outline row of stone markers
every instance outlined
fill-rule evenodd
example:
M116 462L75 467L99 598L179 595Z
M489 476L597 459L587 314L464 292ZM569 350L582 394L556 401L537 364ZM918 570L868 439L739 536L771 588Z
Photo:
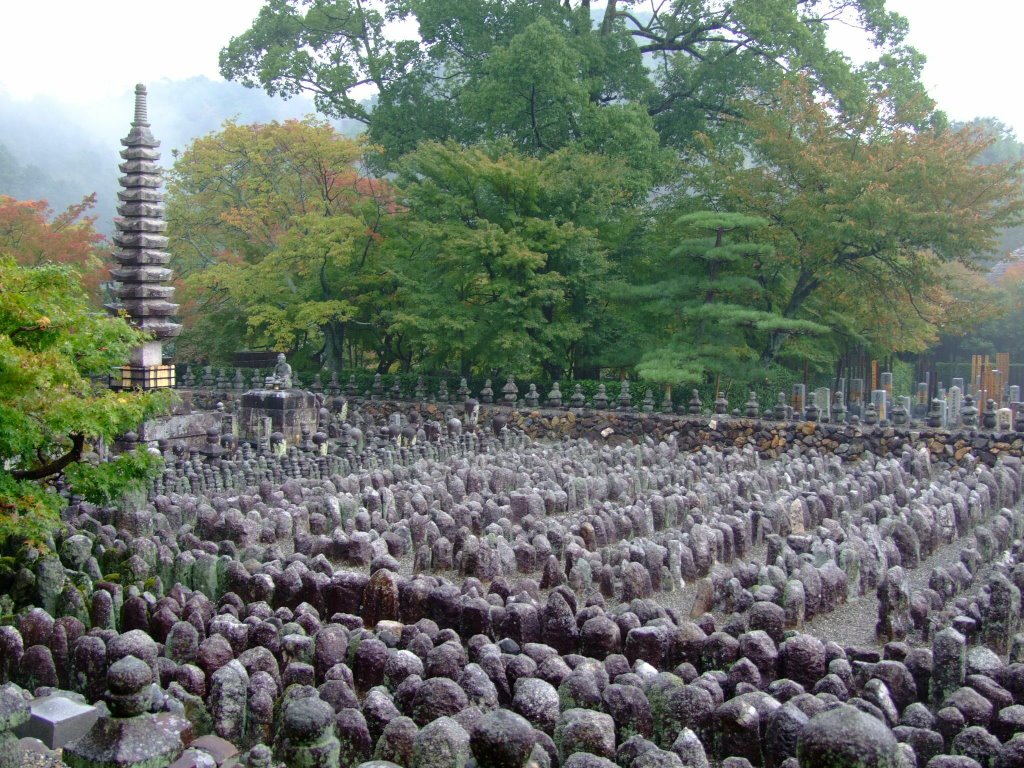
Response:
M12 619L0 634L0 754L70 766L414 766L420 768L702 766L813 768L866 766L1004 768L1024 758L1024 667L1020 657L1021 462L933 466L928 451L905 446L895 459L866 454L850 463L806 445L766 462L753 447L685 450L674 437L619 445L575 439L537 443L508 425L509 419L397 423L366 408L340 422L331 413L294 448L236 446L215 433L204 451L168 451L165 471L147 500L113 509L73 500L53 550L23 552L2 598ZM814 636L814 623L845 603L880 631L876 643L845 645ZM933 596L912 590L904 577L935 551L959 545L965 554L928 580Z
M1020 394L1018 387L1010 387L1011 407L999 408L995 399L988 398L980 405L959 380L948 391L942 388L929 407L918 393L916 405L909 396L893 398L890 387L875 391L869 400L861 395L862 386L851 394L824 388L808 391L803 384L794 385L791 395L780 392L775 403L761 404L753 391L741 407L733 406L722 392L711 403L704 403L695 389L687 401L675 405L667 394L656 404L653 390L645 387L639 408L635 407L629 379L620 382L616 398L609 397L605 384L599 383L593 396L588 398L579 384L573 384L573 391L564 393L556 380L545 395L532 382L523 393L511 374L498 390L493 389L490 378L475 396L464 377L455 389L442 379L436 392L430 392L421 376L412 391L404 390L396 376L392 386L386 387L381 374L376 374L369 389L360 389L353 374L343 386L334 372L326 384L318 373L308 383L309 391L325 397L377 401L387 400L460 406L470 400L486 405L494 404L522 408L614 410L760 418L775 420L898 426L916 425L947 429L976 428L993 431L1024 431L1024 407L1017 407ZM216 369L209 365L199 371L186 366L178 386L192 390L204 401L232 400L248 389L262 389L266 376L258 369ZM292 374L292 386L301 387L302 383Z
M253 473L265 460L260 454L284 454L287 459L279 468L287 476L299 476L304 470L297 465L315 462L326 475L411 462L440 451L487 452L490 445L522 435L543 439L585 438L615 444L673 437L682 450L697 450L702 447L755 446L763 459L811 448L850 460L869 454L900 457L905 446L927 449L937 461L963 463L979 459L992 466L1001 455L1024 456L1024 431L1002 431L963 425L951 430L908 422L886 426L867 412L865 421L844 417L842 423L822 423L813 411L802 421L789 420L792 414L785 406L765 418L724 414L700 415L700 404L692 405L693 414L647 413L633 409L597 410L590 408L538 408L485 404L470 398L458 404L378 399L321 392L314 395L292 390L310 403L301 428L253 428L255 411L242 405L246 397L269 393L257 391L248 393L196 390L187 395L193 406L215 409L201 414L205 425L187 440L158 443L158 439L172 430L144 428L151 447L160 449L170 461L192 463L187 483L231 483L232 469L221 462L243 460ZM121 447L134 447L138 438L131 434ZM478 429L479 422L496 425L496 429Z

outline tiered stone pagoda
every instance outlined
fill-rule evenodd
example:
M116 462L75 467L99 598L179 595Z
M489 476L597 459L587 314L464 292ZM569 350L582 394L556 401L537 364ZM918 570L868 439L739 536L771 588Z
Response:
M168 253L161 178L159 143L152 135L147 113L147 93L144 85L138 84L135 90L135 113L130 132L121 142L123 146L118 211L114 241L118 249L112 253L118 265L110 270L115 283L116 302L106 306L114 313L124 311L135 326L151 334L153 338L134 350L129 365L123 366L119 380L113 383L118 388L147 389L174 387L174 365L165 365L163 359L163 341L180 334L181 326L173 321L179 305L171 303L174 289L170 284L172 271L166 266L170 257Z

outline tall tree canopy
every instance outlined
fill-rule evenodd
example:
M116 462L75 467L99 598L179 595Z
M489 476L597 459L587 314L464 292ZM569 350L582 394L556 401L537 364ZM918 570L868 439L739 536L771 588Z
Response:
M371 138L395 158L423 139L473 141L499 134L538 149L556 149L567 141L588 138L600 143L603 129L616 126L642 136L654 127L664 144L688 147L695 130L707 130L733 111L732 102L740 95L768 103L781 78L803 72L821 91L855 112L874 94L884 93L893 117L918 124L929 118L933 106L918 79L924 58L905 43L907 20L885 9L883 0L813 0L788 2L689 0L651 5L637 1L612 0L598 16L588 0L387 0L374 4L353 0L268 0L249 30L234 39L221 51L221 72L228 78L284 95L310 91L324 114L355 119L367 124ZM876 57L859 67L827 44L827 30L833 22L859 26L875 49ZM400 23L417 28L418 37L401 40L395 31ZM369 90L375 92L372 101L358 97Z

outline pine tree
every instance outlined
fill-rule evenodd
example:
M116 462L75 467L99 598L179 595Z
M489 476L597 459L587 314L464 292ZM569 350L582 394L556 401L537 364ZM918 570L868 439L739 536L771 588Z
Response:
M764 288L757 278L760 265L771 259L772 248L749 239L753 231L768 224L767 220L740 214L705 211L684 215L675 222L679 233L690 234L668 253L668 259L658 267L666 278L627 289L625 298L643 303L640 309L654 338L636 366L640 378L662 384L702 384L718 378L749 380L754 376L758 358L758 338L772 332L793 333L820 333L827 329L812 322L788 319L771 310L763 299Z

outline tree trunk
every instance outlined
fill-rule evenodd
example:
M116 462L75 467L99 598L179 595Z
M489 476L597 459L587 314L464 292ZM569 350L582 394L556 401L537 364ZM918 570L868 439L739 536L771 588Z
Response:
M330 321L324 328L325 341L324 362L333 370L340 371L345 368L345 353L346 331L344 322Z
M542 369L551 381L561 381L564 374L564 367L560 364L554 362L546 361L542 363Z
M601 28L601 35L608 35L613 29L617 11L617 0L608 0L602 21Z
M11 474L15 479L26 480L41 480L57 474L69 465L80 460L83 452L85 436L81 434L71 434L72 446L68 453L57 459L30 470L12 470Z

